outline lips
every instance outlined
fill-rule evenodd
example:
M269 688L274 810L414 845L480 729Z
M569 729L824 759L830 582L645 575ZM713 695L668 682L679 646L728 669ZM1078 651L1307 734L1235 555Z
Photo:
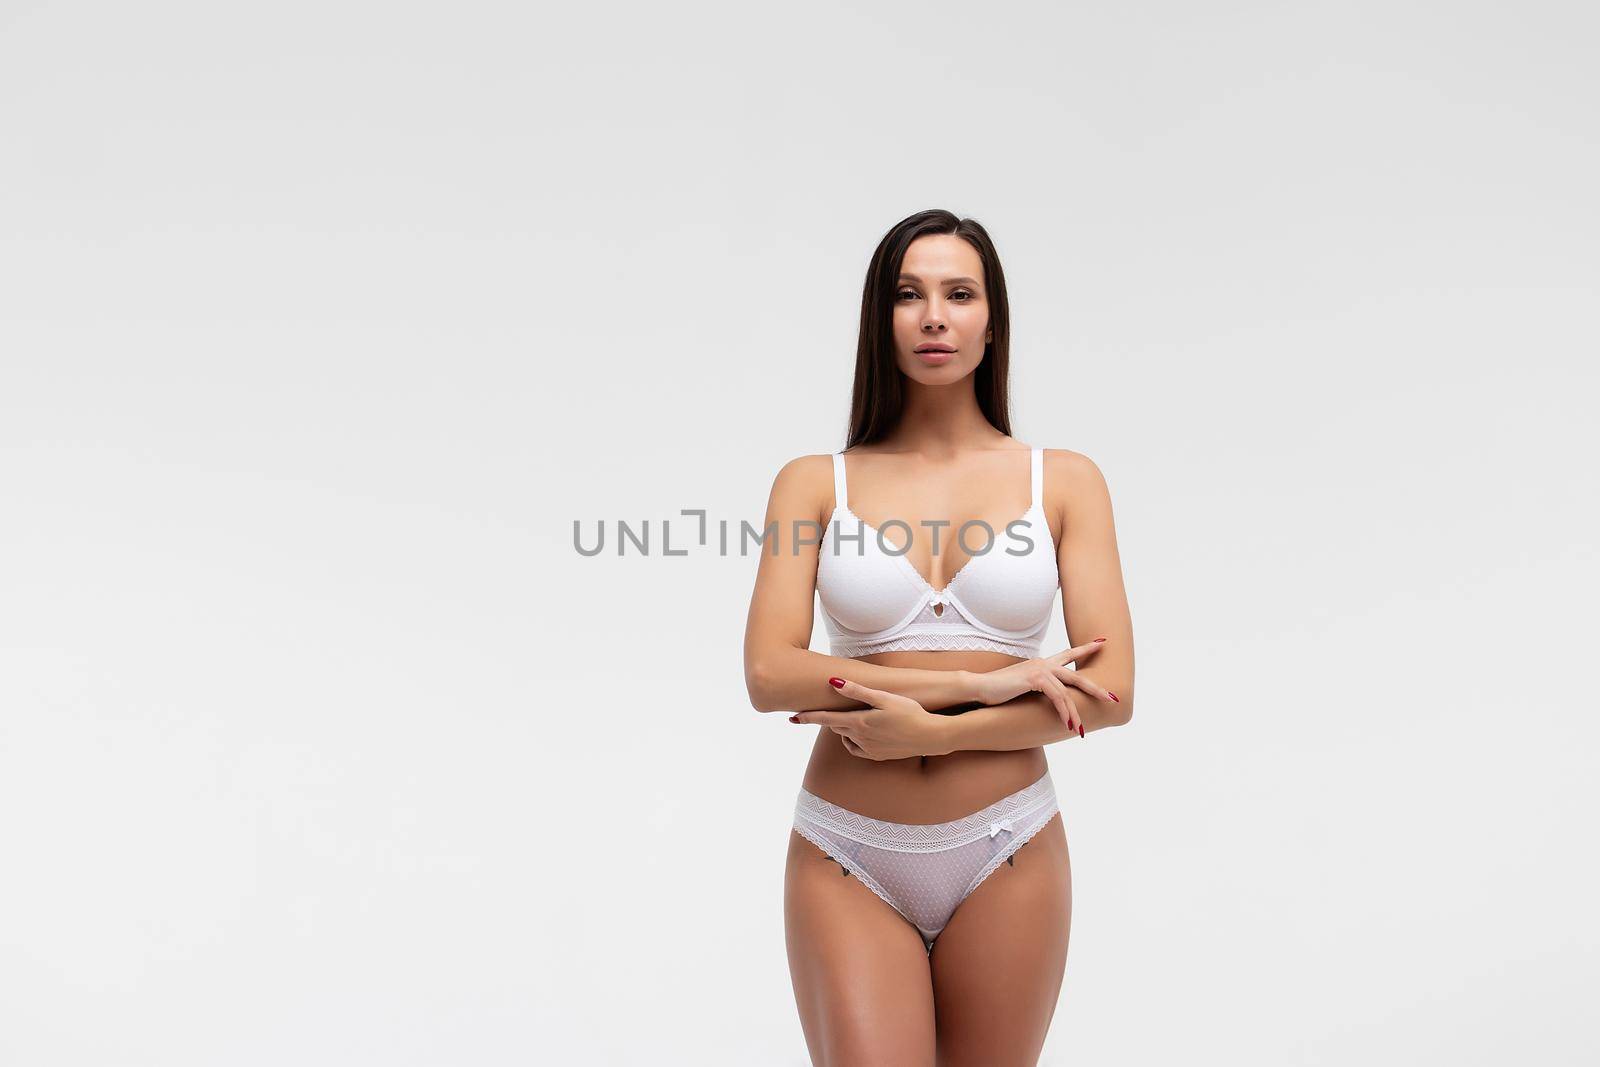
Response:
M937 352L952 353L957 350L952 346L941 344L924 344L916 347L914 351L919 353L928 352Z

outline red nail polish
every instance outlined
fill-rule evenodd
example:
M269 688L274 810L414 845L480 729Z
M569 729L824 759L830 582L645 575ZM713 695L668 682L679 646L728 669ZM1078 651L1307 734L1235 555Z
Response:
M1085 738L1084 727L1080 724L1078 731L1080 739Z
M799 723L800 721L796 715L789 716L789 721L792 723Z
M1108 693L1113 701L1120 702L1120 701L1116 694L1108 690Z
M842 679L835 677L830 677L828 680L830 685L836 688L842 688L844 682Z

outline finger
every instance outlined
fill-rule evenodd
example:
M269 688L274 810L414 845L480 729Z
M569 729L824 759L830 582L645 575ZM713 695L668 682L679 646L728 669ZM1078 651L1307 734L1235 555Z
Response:
M1077 733L1081 738L1083 735L1083 727L1082 718L1073 699L1070 691L1063 687L1062 698L1068 709L1068 714L1064 720L1070 732Z
M1120 702L1115 695L1089 678L1070 668L1058 667L1054 669L1055 675L1062 681L1098 699L1113 702Z
M859 745L847 737L841 737L842 742L847 751L854 755L865 758L865 752Z
M830 679L841 683L835 687L839 693L850 698L860 700L874 707L881 707L885 699L896 695L889 692L869 687L841 678Z
M1058 711L1064 723L1071 732L1081 732L1082 724L1081 717L1068 689L1058 681L1051 679L1051 684L1061 687L1056 692L1055 699L1059 699Z
M860 714L855 711L819 710L796 711L789 721L801 723L811 723L828 726L849 725L854 721L851 717Z
M1053 677L1046 675L1041 693L1053 704L1059 716L1065 725L1072 729L1073 723L1072 719L1074 712L1065 686Z
M844 726L833 726L828 728L838 736L854 739L858 736L852 727Z
M1051 658L1061 664L1075 661L1080 657L1086 656L1102 647L1106 639L1101 637L1092 641L1071 647Z

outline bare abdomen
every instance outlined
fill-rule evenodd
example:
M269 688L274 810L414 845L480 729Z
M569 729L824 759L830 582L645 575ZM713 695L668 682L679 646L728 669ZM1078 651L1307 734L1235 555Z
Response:
M944 755L878 761L856 756L844 748L840 736L827 727L812 726L818 733L802 783L805 789L830 802L872 818L905 823L939 823L961 818L1035 782L1048 767L1043 747L1010 751L959 751ZM1016 657L990 651L893 652L861 657L861 662L921 669L987 671L1021 661Z

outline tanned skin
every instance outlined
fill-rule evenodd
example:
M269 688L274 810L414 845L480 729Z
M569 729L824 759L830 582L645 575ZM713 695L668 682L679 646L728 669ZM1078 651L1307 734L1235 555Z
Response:
M752 703L758 710L797 713L815 739L802 785L822 798L871 818L923 824L956 820L1036 781L1048 769L1043 746L1065 740L1093 746L1086 735L1131 720L1134 695L1133 639L1108 490L1098 466L1079 452L1045 449L1043 510L1056 551L1068 638L1087 650L1065 665L986 651L895 652L845 659L810 650L818 554L815 532L825 527L835 505L831 456L805 455L786 463L774 481L763 528L777 528L777 548L762 553L746 629L745 662ZM796 1000L812 1061L821 1066L999 1067L1036 1064L1061 990L1071 924L1071 871L1065 831L1059 813L960 904L929 952L916 929L833 858L797 833L790 833L784 895L786 942ZM973 391L973 374L988 339L982 263L973 247L957 236L927 235L912 242L905 258L894 322L898 366L908 379L904 416L888 438L847 451L849 509L876 528L893 517L912 529L905 558L933 587L943 589L970 557L953 533L978 518L999 536L1029 506L1031 446L999 432L982 414ZM893 717L828 685L832 676L917 702L919 710ZM1031 670L1064 679L992 704L980 698L985 682ZM940 366L925 365L911 350L929 338L957 346L957 357ZM875 738L859 727L873 715L886 724ZM890 742L916 753L880 759ZM977 527L968 543L980 550L987 539ZM891 526L895 546L906 546L905 530ZM937 548L926 522L942 521Z

